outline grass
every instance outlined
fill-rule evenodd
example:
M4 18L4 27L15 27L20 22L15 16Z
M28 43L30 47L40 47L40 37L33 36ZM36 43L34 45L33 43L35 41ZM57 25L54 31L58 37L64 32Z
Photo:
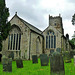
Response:
M40 61L38 58L38 64L32 64L32 61L23 61L23 68L18 68L17 70L16 63L14 60L12 63L12 72L3 72L3 67L1 63L0 64L0 75L50 75L50 64L47 66L41 66ZM64 63L65 69L65 75L75 75L75 68L73 62L73 58L71 63Z

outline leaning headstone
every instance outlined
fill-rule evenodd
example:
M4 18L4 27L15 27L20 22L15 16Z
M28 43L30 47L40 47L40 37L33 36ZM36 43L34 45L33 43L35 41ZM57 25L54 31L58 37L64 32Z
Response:
M48 66L49 60L48 56L46 55L48 54L41 54L40 57L41 66Z
M38 63L38 59L37 55L32 55L32 63Z
M8 70L8 58L4 55L2 58L3 70L3 72L7 72Z
M71 61L70 51L69 53L69 51L65 51L65 55L64 59L65 57L65 62L68 63L72 62Z
M74 67L75 65L75 55L73 56L74 60Z
M61 53L61 48L57 48L56 51L60 53Z
M17 68L23 68L23 62L21 58L16 58L16 62Z
M64 61L62 55L58 52L54 52L52 56L50 56L50 75L65 75L64 65Z
M12 58L9 58L8 61L8 72L12 72Z

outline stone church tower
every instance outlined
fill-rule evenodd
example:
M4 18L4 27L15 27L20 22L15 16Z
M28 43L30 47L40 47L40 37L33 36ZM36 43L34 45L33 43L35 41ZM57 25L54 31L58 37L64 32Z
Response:
M53 17L49 15L49 26L52 26L57 29L60 33L64 35L64 31L63 26L62 19L59 13L59 16Z

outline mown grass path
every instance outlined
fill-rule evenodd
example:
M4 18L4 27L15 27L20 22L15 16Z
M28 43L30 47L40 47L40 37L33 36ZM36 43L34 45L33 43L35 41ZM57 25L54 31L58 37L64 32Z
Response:
M48 66L41 66L40 61L38 58L38 64L32 64L32 61L23 61L23 68L18 68L17 70L16 63L14 60L12 63L12 72L3 72L3 67L1 63L0 64L0 75L50 75L50 62ZM72 59L72 63L67 63L63 64L65 65L65 75L75 75L75 69L74 64Z

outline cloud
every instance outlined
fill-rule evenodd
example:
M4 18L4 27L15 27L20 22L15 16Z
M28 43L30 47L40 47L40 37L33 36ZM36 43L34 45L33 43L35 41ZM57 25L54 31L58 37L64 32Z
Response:
M48 19L49 14L53 16L58 16L59 14L60 13L62 17L64 29L66 29L65 31L65 35L67 33L70 33L70 36L73 32L71 33L72 32L68 30L71 28L72 28L71 20L72 16L75 12L74 8L75 10L74 3L75 1L74 0L70 1L72 0L6 0L6 4L10 11L10 15L9 19L14 15L17 10L18 14L18 15L28 22L41 30L44 30L49 24L49 17ZM71 30L74 31L74 30L75 29Z

